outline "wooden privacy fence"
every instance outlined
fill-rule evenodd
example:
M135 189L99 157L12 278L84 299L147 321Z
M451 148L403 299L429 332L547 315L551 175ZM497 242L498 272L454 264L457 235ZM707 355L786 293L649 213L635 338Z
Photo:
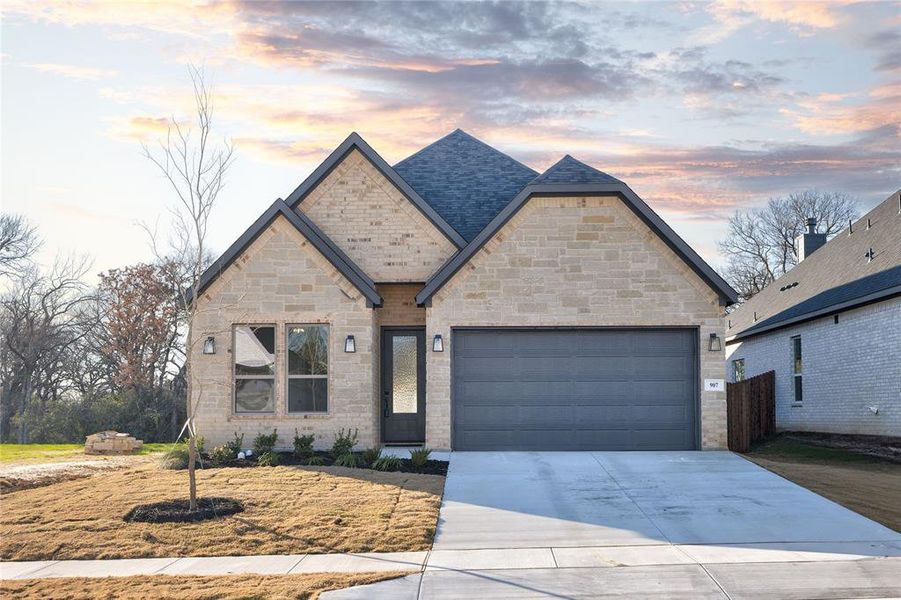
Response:
M753 443L773 434L775 430L775 374L773 370L742 381L727 384L727 404L728 448L735 452L747 452Z

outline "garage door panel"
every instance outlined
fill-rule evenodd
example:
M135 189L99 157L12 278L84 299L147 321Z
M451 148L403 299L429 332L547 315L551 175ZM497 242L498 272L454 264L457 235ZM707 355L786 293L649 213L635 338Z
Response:
M594 357L575 356L571 357L573 374L576 379L582 381L600 381L630 379L634 365L632 357L627 355L618 355L620 356Z
M456 331L452 334L454 395L453 422L454 449L462 450L563 450L694 449L697 444L697 337L693 330L601 329L593 330L502 330Z
M538 400L544 402L552 403L561 398L565 399L571 390L573 384L569 381L529 381L517 382L512 381L472 381L462 382L457 389L460 393L457 399L460 403L465 403L482 398L490 398L492 402L504 403L509 402L516 403L522 400Z

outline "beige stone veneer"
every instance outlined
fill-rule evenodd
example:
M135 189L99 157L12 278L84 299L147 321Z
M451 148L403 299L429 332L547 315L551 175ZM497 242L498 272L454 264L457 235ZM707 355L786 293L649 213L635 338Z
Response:
M448 342L443 353L427 352L427 445L438 449L451 447L451 382L452 328L460 326L696 326L700 328L700 390L705 378L725 378L724 352L709 352L705 345L710 332L723 337L723 310L715 293L641 221L616 197L532 198L437 294L427 310L428 338L441 333ZM706 449L726 447L725 392L700 392L701 446Z
M365 272L376 282L424 282L457 248L389 181L357 150L353 150L300 204L299 208Z
M361 448L377 443L377 417L374 393L377 354L374 337L376 312L367 307L365 298L283 217L279 217L201 296L195 330L198 341L214 334L217 344L216 355L202 355L200 343L193 344L194 398L200 397L196 418L200 435L204 436L209 448L231 439L234 432L244 433L247 448L257 433L278 428L280 447L291 447L295 427L302 433L316 433L318 447L331 445L335 431L341 428L359 428ZM235 415L233 408L232 324L271 324L276 326L276 409L273 415ZM285 358L286 325L305 323L329 323L329 363L328 414L287 414ZM355 335L356 353L343 352L346 335Z

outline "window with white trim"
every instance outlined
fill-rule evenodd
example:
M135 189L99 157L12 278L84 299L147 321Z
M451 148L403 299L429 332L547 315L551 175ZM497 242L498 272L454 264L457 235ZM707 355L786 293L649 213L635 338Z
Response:
M236 325L233 330L234 342L234 412L238 414L275 413L275 327L270 325Z
M308 324L306 325L291 325L287 327L287 404L289 413L305 413L318 412L323 413L328 411L328 326L321 324Z
M803 402L803 388L802 371L803 369L801 336L795 336L791 338L792 346L792 368L793 378L794 402L799 403Z

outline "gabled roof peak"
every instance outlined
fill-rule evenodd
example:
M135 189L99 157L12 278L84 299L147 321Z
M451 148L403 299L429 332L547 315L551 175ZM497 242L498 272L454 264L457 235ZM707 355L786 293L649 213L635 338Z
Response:
M587 164L574 158L571 154L567 154L535 179L532 183L537 184L572 184L595 183L619 183L618 179Z

